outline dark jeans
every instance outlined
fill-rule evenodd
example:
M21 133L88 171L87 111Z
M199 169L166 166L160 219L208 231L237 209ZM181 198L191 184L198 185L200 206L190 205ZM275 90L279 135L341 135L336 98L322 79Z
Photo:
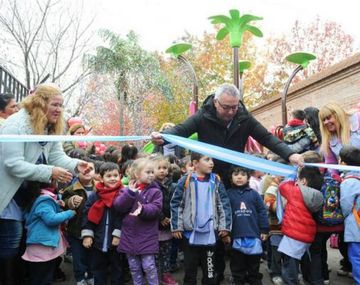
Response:
M270 274L271 278L279 276L281 276L282 272L281 273L282 267L282 253L280 252L278 252L278 246L270 246L271 250L271 264L270 268L271 272Z
M22 222L20 221L4 219L0 219L0 284L5 285L19 285L22 283L22 279L24 275L25 267L24 263L21 259L21 245L23 230Z
M92 248L90 255L90 262L91 270L93 274L95 281L96 285L107 285L108 267L110 264L111 276L111 285L124 285L122 270L122 266L121 255L117 252L115 248L113 248L107 252L103 252L96 248Z
M339 234L339 250L344 259L343 260L342 264L342 268L343 270L351 272L352 270L352 266L349 260L348 253L348 245L344 240L344 232L343 232Z
M180 240L178 239L173 238L171 242L172 242L171 246L170 259L170 263L172 266L176 265L178 253L179 248L180 244Z
M28 264L30 280L30 285L51 285L53 282L54 273L56 265L56 258L54 259L49 261L43 262L29 262Z
M314 242L311 245L309 249L311 257L311 260L307 252L302 259L301 264L302 273L305 281L312 285L322 285L325 280L329 280L329 277L327 261L327 252L326 243L332 233L323 232L325 233L320 232L316 234Z
M90 269L90 250L86 248L82 245L82 240L79 239L72 236L67 236L67 239L69 243L71 248L73 261L72 260L73 266L73 268L75 279L78 282L84 279L85 279L85 274L87 271L88 275L87 278L90 279L92 278L92 273Z
M198 265L200 264L202 271L203 275L202 280L202 284L208 285L212 285L217 284L215 266L215 246L193 246L189 244L188 239L184 238L183 241L184 261L185 271L184 281L184 285L197 285L197 273Z
M285 254L283 254L283 258L282 277L283 279L285 284L290 285L297 285L299 284L298 280L299 260L296 259L289 256Z
M248 283L251 285L262 285L262 279L263 275L259 272L261 255L247 255L237 250L233 249L231 253L230 266L231 272L235 285L243 285Z
M23 232L22 222L20 221L4 219L0 219L0 260L5 260L12 257L16 256L19 252L20 244Z

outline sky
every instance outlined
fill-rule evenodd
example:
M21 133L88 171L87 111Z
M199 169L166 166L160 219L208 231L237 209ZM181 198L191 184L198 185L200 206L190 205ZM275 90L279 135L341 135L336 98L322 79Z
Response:
M95 16L94 29L107 28L123 36L133 29L139 36L140 43L144 49L155 51L163 51L187 32L194 35L200 35L205 31L214 32L213 26L207 18L217 14L227 15L230 9L238 9L241 14L251 14L264 17L263 21L257 21L256 25L263 31L265 37L274 36L284 33L289 32L296 19L306 24L312 22L318 15L322 21L331 20L341 24L344 30L355 38L358 47L360 38L358 26L359 22L358 10L360 5L358 0L344 0L340 1L326 0L303 0L299 1L283 0L250 0L246 1L240 0L183 0L179 1L169 0L87 0L85 8L89 14L93 13Z

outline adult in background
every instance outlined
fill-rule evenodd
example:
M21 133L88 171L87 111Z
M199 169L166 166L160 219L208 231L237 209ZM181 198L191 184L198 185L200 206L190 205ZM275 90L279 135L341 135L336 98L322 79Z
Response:
M95 152L95 147L93 143L92 142L74 141L63 142L63 148L66 154L70 155L71 151L77 148L84 149L88 155L96 153ZM75 136L83 136L87 135L86 127L82 124L75 124L70 127L68 131L68 135Z
M188 137L197 131L199 141L222 147L236 151L243 152L249 135L261 144L283 158L295 164L302 164L302 157L294 152L284 143L267 131L246 109L244 105L240 100L240 94L235 85L229 84L222 84L216 91L214 95L210 95L205 101L202 108L182 123L169 130L164 131L164 133L184 137ZM228 163L218 160L214 160L215 164L213 172L219 174L227 189L231 185L227 176L230 166ZM218 261L216 265L220 282L223 278L223 273L225 268L225 264L223 260L223 246L220 241L216 252ZM153 143L160 145L164 144L161 133L154 132L151 134Z
M60 142L14 142L10 143L0 142L0 149L1 158L0 163L0 179L1 183L0 200L0 269L4 271L0 275L4 279L2 284L20 284L18 280L15 280L19 273L15 268L20 252L19 252L23 229L22 222L22 211L28 204L26 182L28 180L49 183L52 179L62 183L68 183L73 177L73 172L77 170L82 172L86 171L87 163L76 159L69 158L64 152ZM53 84L40 84L33 93L23 100L21 110L7 119L0 129L0 134L27 135L59 135L63 133L64 122L63 117L63 97L59 88Z
M348 145L360 148L360 111L352 114L347 113L340 105L334 102L329 102L321 108L319 112L320 128L322 138L322 142L320 148L321 151L324 155L325 163L330 164L337 164L339 160L339 154L342 147ZM342 232L339 237L339 250L344 258L341 262L341 269L337 271L337 274L341 276L351 276L351 264L348 259L347 245L344 241L344 236ZM329 170L333 173L337 171Z
M305 115L305 121L314 132L317 138L319 145L321 145L322 139L321 140L320 125L319 118L318 113L319 115L319 109L315 107L308 107L304 109Z
M6 119L11 115L17 112L18 111L18 107L13 94L7 93L2 93L4 94L0 94L0 127Z

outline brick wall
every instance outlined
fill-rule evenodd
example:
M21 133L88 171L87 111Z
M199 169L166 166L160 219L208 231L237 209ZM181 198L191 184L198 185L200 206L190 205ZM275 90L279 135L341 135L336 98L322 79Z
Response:
M303 109L310 106L320 108L329 101L336 101L347 110L355 107L360 101L360 53L359 53L339 63L334 65L323 71L306 79L291 87L288 93L287 100L287 106L288 114L295 109ZM281 124L281 103L280 94L278 98L270 100L250 111L267 129L271 126Z

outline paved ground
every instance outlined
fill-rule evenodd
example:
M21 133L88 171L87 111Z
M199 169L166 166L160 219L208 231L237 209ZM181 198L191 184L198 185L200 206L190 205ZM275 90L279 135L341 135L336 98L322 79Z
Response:
M340 277L336 275L336 272L339 267L339 261L341 258L339 251L328 247L328 259L329 266L331 270L330 277L330 285L352 285L354 284L353 280L347 277ZM72 264L68 263L63 263L62 268L65 272L67 277L65 282L56 282L55 285L72 285L76 284L76 283L72 275ZM264 275L263 282L264 285L272 284L272 283L266 271L265 266L265 262L261 266L261 271ZM174 276L179 283L182 284L183 271L179 270L178 272L174 273ZM226 280L222 284L226 285L231 283L228 280L229 275L228 266L227 265ZM199 270L199 280L201 274ZM132 282L127 283L132 285ZM200 281L197 283L200 284Z

